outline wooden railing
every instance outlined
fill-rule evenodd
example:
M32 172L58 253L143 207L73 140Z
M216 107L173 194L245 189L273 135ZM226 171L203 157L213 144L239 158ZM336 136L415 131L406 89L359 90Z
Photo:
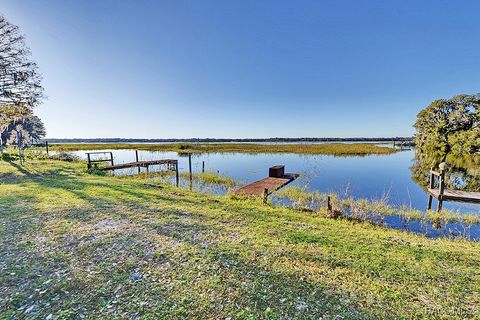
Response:
M92 164L97 163L106 162L110 162L112 167L114 164L113 157L113 153L111 152L87 152L87 159L88 163L87 165L88 169L90 169L92 168ZM107 154L111 157L107 159L93 159L92 161L91 156L93 154Z
M443 203L442 199L445 189L445 170L435 171L433 169L428 173L430 173L429 182L429 191L435 189L435 180L439 179L438 180L438 204L437 211L441 211ZM430 210L432 206L433 196L430 192L429 197L427 209Z

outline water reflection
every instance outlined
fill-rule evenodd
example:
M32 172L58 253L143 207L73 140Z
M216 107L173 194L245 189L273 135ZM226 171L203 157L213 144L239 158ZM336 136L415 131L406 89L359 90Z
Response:
M251 182L267 177L269 166L284 164L287 172L301 173L301 177L289 185L309 192L334 193L344 198L386 199L387 205L414 209L424 212L427 204L427 195L424 188L428 182L428 172L432 166L428 159L415 157L413 149L387 155L373 155L361 157L339 157L323 155L222 153L194 154L192 158L193 173L201 172L203 162L206 171L230 177L236 181ZM470 230L460 223L450 223L438 230L428 222L395 215L383 216L380 223L391 227L418 232L431 236L465 234L469 232L476 235L480 234L477 226ZM448 170L449 187L480 191L479 164L474 162L462 167L452 159ZM188 173L188 157L174 152L161 152L139 151L139 160L170 159L178 159L180 172ZM480 206L472 204L445 202L444 209L462 214L469 213L480 215ZM194 180L194 189L198 191L225 195L232 187L210 185L204 182ZM115 163L135 161L135 152L131 150L104 150L113 152ZM114 174L137 174L137 168L131 169L119 170ZM189 181L183 177L180 181L182 187L189 188ZM84 158L86 150L75 153ZM158 171L156 167L151 167L150 172Z
M452 156L447 156L446 159L438 157L437 158L426 155L419 152L416 152L414 156L414 161L411 170L414 181L420 185L425 191L428 186L428 174L429 170L438 168L439 163L443 161L447 163L445 174L446 187L452 189L470 191L480 191L480 156L473 156L460 158Z
M373 155L361 157L339 157L324 155L278 154L213 153L205 154L193 154L192 159L193 172L201 172L203 161L205 165L205 170L227 176L239 181L250 182L266 177L270 166L281 164L285 165L286 171L300 173L301 177L290 185L301 187L308 191L318 191L324 193L335 193L360 198L377 199L387 195L389 204L400 206L404 205L421 210L426 209L427 195L424 188L430 166L419 163L412 150L386 155ZM139 151L139 160L170 159L178 159L180 172L188 172L188 157L174 152L161 152ZM469 189L480 190L478 177L470 174L474 168L467 168L460 178L457 171L453 177L458 181L467 181ZM113 152L115 163L135 161L135 152L131 150L104 150ZM480 211L480 207L476 205L446 202L444 207L452 210L469 211ZM137 168L132 169L116 170L115 175L136 174ZM77 151L77 155L85 159L85 151ZM158 168L152 167L151 172L158 171Z

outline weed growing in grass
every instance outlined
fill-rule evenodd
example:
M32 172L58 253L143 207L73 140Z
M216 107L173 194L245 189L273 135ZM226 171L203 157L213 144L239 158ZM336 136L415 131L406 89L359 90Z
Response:
M60 151L55 152L51 155L50 156L51 159L57 160L71 162L78 161L82 160L77 156L71 153L67 152L63 150L58 150Z
M60 149L53 151L48 155L44 151L37 148L29 148L24 150L24 158L26 161L31 160L46 160L50 159L55 160L71 162L78 162L82 160L77 156L70 152ZM2 160L7 161L18 161L20 158L19 154L12 148L8 148L1 154Z

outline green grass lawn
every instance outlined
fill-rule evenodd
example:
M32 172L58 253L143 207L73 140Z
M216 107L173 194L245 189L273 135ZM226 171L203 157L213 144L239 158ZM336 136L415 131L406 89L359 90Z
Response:
M0 319L45 319L50 316L54 319L227 319L402 319L425 318L452 319L480 319L480 244L463 240L433 239L345 219L328 219L317 213L306 213L284 208L276 208L251 200L238 200L195 193L167 186L160 189L144 186L145 179L87 175L84 163L30 160L23 167L16 162L0 161Z
M86 150L125 149L130 149L150 151L171 151L189 153L237 152L248 153L290 153L313 154L319 154L343 156L358 155L381 154L387 154L396 152L399 150L386 146L379 146L374 144L362 143L336 143L314 144L264 144L242 143L176 143L154 144L133 144L120 143L116 144L56 144L50 145L50 150L61 150L65 151Z

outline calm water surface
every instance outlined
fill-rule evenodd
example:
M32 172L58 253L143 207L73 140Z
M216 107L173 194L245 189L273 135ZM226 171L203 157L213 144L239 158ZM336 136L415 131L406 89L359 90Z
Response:
M325 155L277 154L216 153L196 154L192 155L192 167L194 172L201 172L203 161L206 170L228 176L240 181L245 184L267 177L269 167L280 164L285 165L286 172L300 173L301 177L289 185L298 186L310 191L329 192L337 193L341 196L348 196L356 198L378 199L387 195L389 203L396 206L404 205L425 211L428 198L426 193L412 178L410 168L413 164L414 150L408 150L386 155L380 155L341 157ZM392 228L403 229L424 234L431 237L441 236L445 230L439 230L418 221L410 221L407 228L402 222L401 218L397 216L385 217L384 224ZM180 171L188 172L188 156L172 152L139 151L139 160L170 159L178 159ZM444 208L461 213L480 214L480 205L444 202ZM101 150L113 153L115 164L135 161L135 150ZM459 223L447 225L447 233L460 234L464 229ZM472 239L480 240L480 226L476 225L471 227L470 234ZM114 174L136 174L137 168L118 170ZM207 192L222 193L227 192L225 188L207 189ZM86 160L86 151L79 151L75 154ZM149 171L155 171L160 169L153 167Z
M249 183L268 176L268 167L280 164L285 165L286 172L300 173L302 177L289 185L304 187L309 191L334 192L359 198L377 199L388 194L389 202L394 205L406 205L422 210L426 209L427 195L421 187L413 181L410 169L414 155L414 150L409 150L387 155L373 155L361 157L338 157L326 155L271 154L221 153L193 154L192 159L193 172L200 172L204 160L206 170L228 176L245 183ZM139 151L139 160L168 159L178 159L180 171L188 171L188 157L174 152L163 152ZM119 163L135 161L135 150L101 150L113 152L114 162ZM480 206L476 205L445 202L444 207L456 211L480 213ZM116 170L116 174L131 174L136 173L137 169ZM77 155L86 160L86 151L77 151ZM152 166L151 171L157 170Z

